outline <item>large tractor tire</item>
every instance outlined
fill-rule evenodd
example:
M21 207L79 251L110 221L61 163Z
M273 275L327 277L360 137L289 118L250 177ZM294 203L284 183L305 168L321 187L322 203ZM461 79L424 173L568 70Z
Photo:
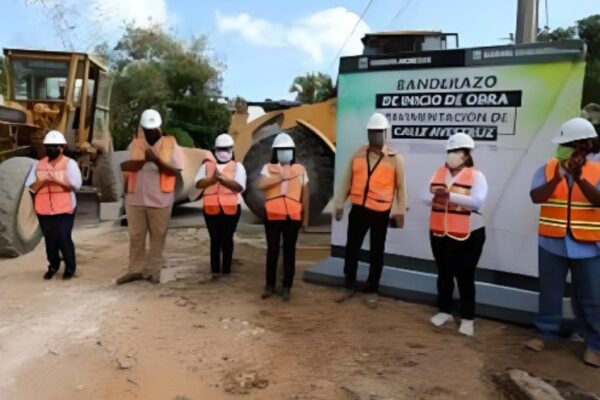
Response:
M301 123L286 131L293 139L296 145L296 162L305 166L309 180L310 198L310 223L316 221L331 198L333 193L333 177L335 154L331 147L319 136ZM264 195L257 187L258 179L263 165L270 162L272 155L271 146L276 135L282 129L274 127L267 127L253 144L244 158L243 163L248 174L247 181L247 189L244 193L244 201L254 214L261 219L265 218L264 203Z
M20 110L5 106L0 106L0 120L5 122L14 123L26 123L27 118L25 112Z
M14 157L0 164L0 256L9 257L16 257L29 252L37 246L42 236L37 217L34 210L32 196L24 187L25 180L35 160L22 157Z
M92 178L92 186L98 189L101 198L101 202L115 202L119 200L121 192L120 180L117 175L115 167L113 164L113 153L100 155L97 159Z

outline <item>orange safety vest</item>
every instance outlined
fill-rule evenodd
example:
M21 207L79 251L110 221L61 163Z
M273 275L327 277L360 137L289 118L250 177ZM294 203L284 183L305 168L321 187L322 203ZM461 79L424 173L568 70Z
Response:
M302 199L304 182L305 168L301 165L296 163L292 165L268 164L267 168L271 176L287 176L287 180L283 181L280 185L276 185L264 191L266 201L265 206L268 220L286 220L289 216L290 220L301 221L302 217Z
M457 240L465 240L469 238L470 234L470 224L471 210L447 201L442 204L437 203L433 203L431 212L430 223L430 229L435 236L448 236ZM451 193L455 193L469 196L474 183L475 168L465 168L461 170L449 187L445 181L449 170L445 165L437 170L430 184L430 190L433 194L438 188L447 189Z
M172 161L173 154L176 143L176 139L172 136L163 136L161 145L159 151L159 159L166 164L170 164ZM130 151L132 160L140 161L145 160L145 152L148 147L148 144L143 136L139 135L132 140ZM171 193L175 192L176 176L177 175L165 172L160 172L160 183L161 191L165 193ZM136 189L137 179L138 172L126 172L127 186L127 193L134 193Z
M596 207L587 199L579 186L575 182L570 188L567 179L563 177L548 200L541 206L539 222L539 236L555 238L564 238L569 231L576 240L587 242L600 242L600 207ZM581 178L596 186L600 180L600 162L588 161L582 166ZM552 180L558 163L558 159L552 159L546 164L545 173L547 181Z
M203 193L204 209L205 214L212 215L218 215L222 210L225 215L234 215L237 213L238 205L238 194L218 182L205 188ZM237 167L237 162L230 160L225 166L221 174L230 180L234 179ZM209 177L213 175L217 166L216 162L209 159L205 161L206 165L206 177Z
M34 205L36 213L40 215L72 214L74 210L74 206L71 195L73 191L65 189L63 186L56 184L48 184L39 189L34 198ZM70 159L62 155L54 167L50 163L47 156L38 162L36 170L36 175L37 179L42 180L50 178L67 186L70 186L66 173L69 160Z
M383 212L391 209L396 185L396 164L394 158L396 154L385 151L379 158L375 165L371 168L369 159L368 146L362 146L353 157L352 164L352 180L350 194L352 203L358 205L363 206L371 210Z

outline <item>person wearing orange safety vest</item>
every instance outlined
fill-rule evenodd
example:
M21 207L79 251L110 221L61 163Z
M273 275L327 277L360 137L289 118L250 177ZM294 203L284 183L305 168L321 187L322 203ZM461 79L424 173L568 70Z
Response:
M532 320L543 336L527 341L526 347L535 351L543 351L545 343L555 341L578 327L584 332L586 345L583 361L591 366L600 367L600 163L587 159L593 149L597 135L592 124L583 118L574 118L561 125L560 134L553 142L558 145L554 157L536 171L532 181L530 196L533 202L540 205L538 254L539 260L539 312ZM569 271L571 275L572 294L571 299L576 322L563 319L562 307L565 283Z
M214 150L201 166L195 179L197 188L203 190L203 212L211 243L210 252L210 263L213 280L218 278L219 274L229 275L231 271L232 258L234 247L233 237L241 214L241 194L246 188L246 172L243 164L235 161L233 150L234 142L233 138L227 134L220 134L215 141Z
M77 204L75 193L82 185L82 176L76 161L67 157L63 154L66 144L63 133L53 130L47 133L43 142L46 153L45 157L33 165L26 180L25 185L34 196L34 206L44 238L48 263L48 269L43 278L49 281L59 269L61 261L60 253L65 263L63 279L67 280L75 276L76 268L76 261L75 248L72 238L72 232Z
M121 168L124 174L126 196L125 201L129 235L129 263L128 272L117 280L118 285L146 278L153 283L159 283L163 260L162 256L166 239L174 199L176 177L183 168L184 157L181 149L173 136L163 136L161 129L162 119L157 111L149 109L142 113L138 130L130 146L131 159L122 163ZM146 241L149 233L149 250L146 250Z
M483 216L480 211L487 197L488 187L484 174L475 168L471 153L475 147L473 139L465 132L457 132L448 139L446 146L447 156L446 163L435 172L429 184L428 202L431 203L430 228L430 243L438 271L437 284L437 303L439 311L430 321L438 327L453 319L452 313L453 303L454 281L456 280L460 296L460 313L461 323L458 331L465 336L474 336L475 292L475 272L486 239Z
M407 204L403 157L385 144L389 128L389 123L386 117L379 113L374 113L370 118L366 127L368 135L368 145L361 146L352 158L335 196L335 217L338 222L343 218L345 201L350 197L352 207L348 217L347 237L344 270L346 291L338 301L340 302L354 295L357 286L356 279L360 250L366 235L370 230L370 268L365 290L369 293L377 293L382 272L384 252L388 226L395 228L403 228Z
M277 262L279 257L280 240L283 236L283 289L282 294L284 302L289 300L295 272L295 261L296 243L301 225L308 226L309 209L308 209L310 194L308 186L309 180L305 167L296 162L296 147L294 141L287 133L281 132L274 139L272 147L272 156L271 163L265 165L262 169L258 187L264 192L266 217L265 222L265 228L267 243L266 276L266 287L262 298L267 299L275 294Z

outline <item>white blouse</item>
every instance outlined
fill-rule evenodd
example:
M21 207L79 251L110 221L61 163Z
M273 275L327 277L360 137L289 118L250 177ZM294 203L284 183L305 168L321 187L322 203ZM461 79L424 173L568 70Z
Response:
M473 187L471 189L470 195L466 195L455 193L450 193L449 201L462 207L468 208L473 211L470 218L471 230L472 231L479 229L485 226L485 222L482 214L482 210L488 193L488 186L487 181L484 175L481 171L477 170L475 171ZM423 197L424 202L430 206L434 196L431 192L427 192ZM454 178L448 170L446 178L446 183L449 187L456 179L456 175Z

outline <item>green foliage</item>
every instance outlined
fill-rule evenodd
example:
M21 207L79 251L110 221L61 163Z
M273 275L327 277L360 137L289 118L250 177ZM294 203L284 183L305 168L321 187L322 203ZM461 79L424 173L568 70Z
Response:
M538 40L543 41L556 41L574 39L578 38L584 41L587 47L586 69L582 99L582 105L586 105L590 103L600 103L600 13L577 21L576 26L565 28L558 28L550 32L543 32L538 36Z
M296 100L304 103L311 104L323 101L333 96L334 90L332 80L330 76L321 72L316 73L312 72L295 78L289 90L290 93L297 92Z
M552 42L568 40L574 40L577 36L577 29L574 27L569 27L565 29L563 28L558 28L552 31L547 32L545 31L540 32L538 36L538 41L545 42Z
M3 95L5 98L7 94L7 79L5 69L5 65L4 60L2 56L0 56L0 95Z
M600 14L593 15L578 21L577 24L577 30L580 38L586 42L588 53L588 60L594 60L596 61L600 60Z
M223 67L209 58L205 53L206 42L204 37L192 39L189 43L181 41L157 25L146 28L127 27L123 36L112 52L104 52L105 48L98 46L95 52L106 56L114 75L113 88L111 100L111 131L113 135L115 149L125 149L136 130L140 114L144 109L153 108L160 112L164 120L165 131L185 133L184 141L190 136L195 145L208 148L216 135L226 130L229 124L230 114L226 106L217 101L220 91L220 77Z
M166 133L175 137L177 141L178 144L183 147L193 148L194 146L194 142L192 138L187 132L180 128L167 128L165 131Z

